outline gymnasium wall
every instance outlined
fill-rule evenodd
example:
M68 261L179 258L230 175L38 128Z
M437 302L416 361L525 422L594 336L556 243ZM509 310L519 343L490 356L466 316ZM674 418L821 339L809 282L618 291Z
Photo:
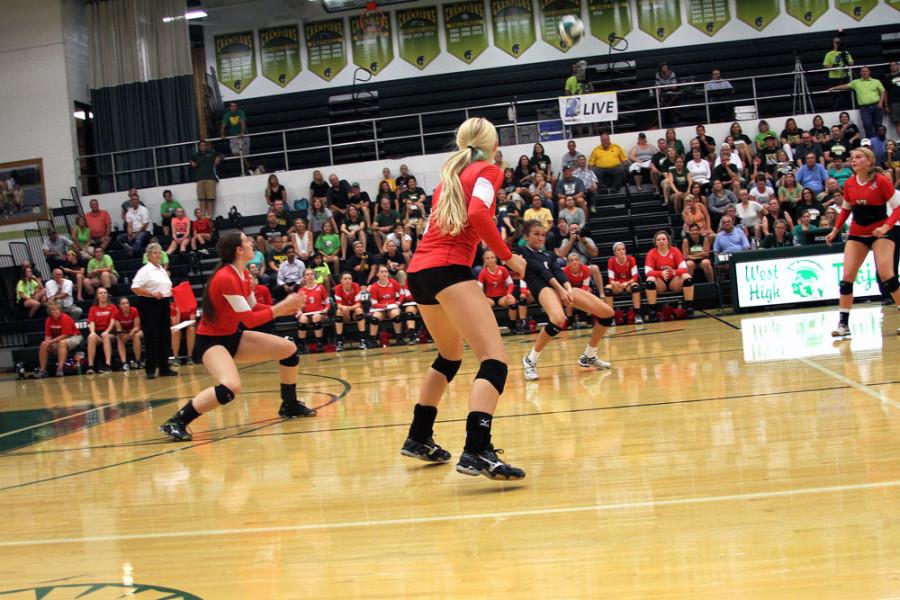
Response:
M498 48L491 23L491 0L482 0L489 46L469 64L448 53L444 30L443 4L437 0L423 0L384 7L391 24L392 35L388 43L394 58L381 66L374 79L378 81L452 73L464 70L504 67L529 62L602 57L610 51L605 32L600 39L588 33L583 41L566 52L542 40L540 24L541 7L548 4L552 9L571 3L589 28L589 7L607 7L628 5L627 16L616 24L611 18L607 27L597 27L603 32L613 29L620 33L630 27L630 33L622 36L628 41L628 52L740 40L758 43L769 37L801 33L880 25L900 20L900 3L896 0L696 0L622 0L618 2L594 2L590 0L495 0L516 4L523 1L532 5L534 43L515 56ZM204 27L207 65L216 66L215 36L250 31L255 50L252 56L256 74L252 81L242 80L239 92L220 84L223 99L227 100L306 91L352 84L355 69L350 40L351 22L356 22L361 10L328 14L318 2L305 2L293 13L262 14L247 4L210 9L209 23ZM416 7L437 7L439 54L420 68L400 57L397 12ZM301 72L281 85L264 77L258 29L298 24ZM343 23L343 50L348 64L327 80L311 72L303 25L327 19L340 19ZM859 19L848 16L858 9Z

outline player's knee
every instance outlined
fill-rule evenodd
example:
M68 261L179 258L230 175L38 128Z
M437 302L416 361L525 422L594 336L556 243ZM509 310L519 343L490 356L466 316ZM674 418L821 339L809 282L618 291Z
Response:
M336 323L344 323L345 319L343 313L339 312L335 314L334 321Z
M380 322L381 319L377 316L373 314L368 316L367 321L368 321L370 325L377 326Z
M504 390L508 372L508 368L505 362L494 359L487 359L481 362L479 369L474 379L484 379L493 385L500 395Z
M307 331L310 329L310 325L306 322L302 320L298 322L298 329L301 331Z
M318 319L313 322L311 326L311 329L315 330L319 330L323 329L324 326L324 322L320 319Z
M641 289L641 287L639 283L633 283L630 287L630 291L632 294L636 294L640 293Z
M605 286L603 289L605 295L608 296L613 296L614 294L613 288L610 286Z
M354 320L357 321L364 321L365 319L365 315L361 312L359 312L354 315Z
M655 290L657 289L656 282L652 280L648 280L645 284L645 286L644 286L646 290Z
M447 379L448 383L453 380L461 365L462 361L460 360L449 360L439 354L438 355L430 366L435 370L442 374Z
M544 328L544 332L552 338L557 336L562 330L562 324L558 325L552 320L546 324ZM565 323L565 319L561 320L555 319L561 323Z
M392 319L393 322L398 324L404 322L405 318L403 314L397 313Z
M684 288L688 288L693 287L693 279L688 277L683 279L682 285Z
M220 405L225 405L232 401L240 391L240 381L236 379L234 380L228 380L215 386L214 390L216 398Z
M291 354L284 358L279 361L280 365L288 367L295 367L299 364L300 360L299 356L296 351L296 347L291 342Z
M839 285L839 291L840 295L853 295L853 282L848 282L842 280Z
M609 316L607 317L596 317L596 323L604 327L611 327L614 321L614 316Z
M900 281L896 275L893 276L882 282L884 288L887 293L892 294L897 291L900 287Z

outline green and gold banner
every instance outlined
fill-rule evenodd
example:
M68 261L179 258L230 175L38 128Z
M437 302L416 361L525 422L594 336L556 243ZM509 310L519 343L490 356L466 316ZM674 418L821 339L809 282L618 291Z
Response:
M437 7L423 7L414 9L398 10L396 13L398 32L399 54L402 59L421 70L425 68L440 52L440 48L438 36Z
M494 45L515 58L520 56L537 41L534 26L534 18L531 0L491 0L491 10L493 25Z
M390 19L386 14L373 11L364 24L357 18L351 18L350 23L353 63L359 67L369 70L373 75L377 74L394 59Z
M611 1L605 0L588 0L589 28L592 35L605 43L609 44L617 38L625 38L632 30L632 24L630 12L630 3L626 0Z
M214 41L219 82L239 95L257 76L255 57L254 31L246 31L244 32L234 33L215 36Z
M305 23L304 30L308 64L309 70L326 81L332 80L347 64L344 37L344 23L342 19Z
M877 0L834 0L835 8L858 21L863 19L877 4Z
M811 26L815 22L828 11L829 7L828 0L785 0L785 7L787 13L807 26Z
M776 17L780 15L780 0L741 0L736 3L736 14L739 20L759 31L764 30Z
M488 41L485 19L484 5L480 0L443 5L445 40L448 53L470 65L487 47Z
M259 30L262 68L263 76L283 88L301 72L299 29L297 25L290 25L263 29Z
M900 11L900 0L885 0L886 4L899 11Z
M689 24L710 36L715 35L730 19L730 10L728 4L728 0L688 0L688 4L687 15Z
M663 41L681 26L681 19L680 0L637 0L638 20L639 29L659 41Z
M568 52L572 47L562 40L559 33L559 22L562 17L568 15L573 15L580 18L581 12L580 0L540 0L539 4L541 12L540 22L541 36L543 41L564 52Z

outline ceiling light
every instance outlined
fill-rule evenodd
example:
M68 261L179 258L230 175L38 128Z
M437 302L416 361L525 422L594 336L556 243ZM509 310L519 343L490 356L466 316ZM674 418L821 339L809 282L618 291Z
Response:
M178 20L183 19L190 20L204 18L208 16L208 15L205 11L201 9L191 10L187 12L183 16L171 17L164 17L163 20L164 23L169 23Z

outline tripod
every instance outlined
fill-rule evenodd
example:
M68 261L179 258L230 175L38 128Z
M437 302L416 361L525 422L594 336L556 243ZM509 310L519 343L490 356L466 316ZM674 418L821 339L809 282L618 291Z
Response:
M810 91L808 86L804 69L800 58L795 52L794 82L793 93L793 115L804 114L810 114L814 112L814 108Z

